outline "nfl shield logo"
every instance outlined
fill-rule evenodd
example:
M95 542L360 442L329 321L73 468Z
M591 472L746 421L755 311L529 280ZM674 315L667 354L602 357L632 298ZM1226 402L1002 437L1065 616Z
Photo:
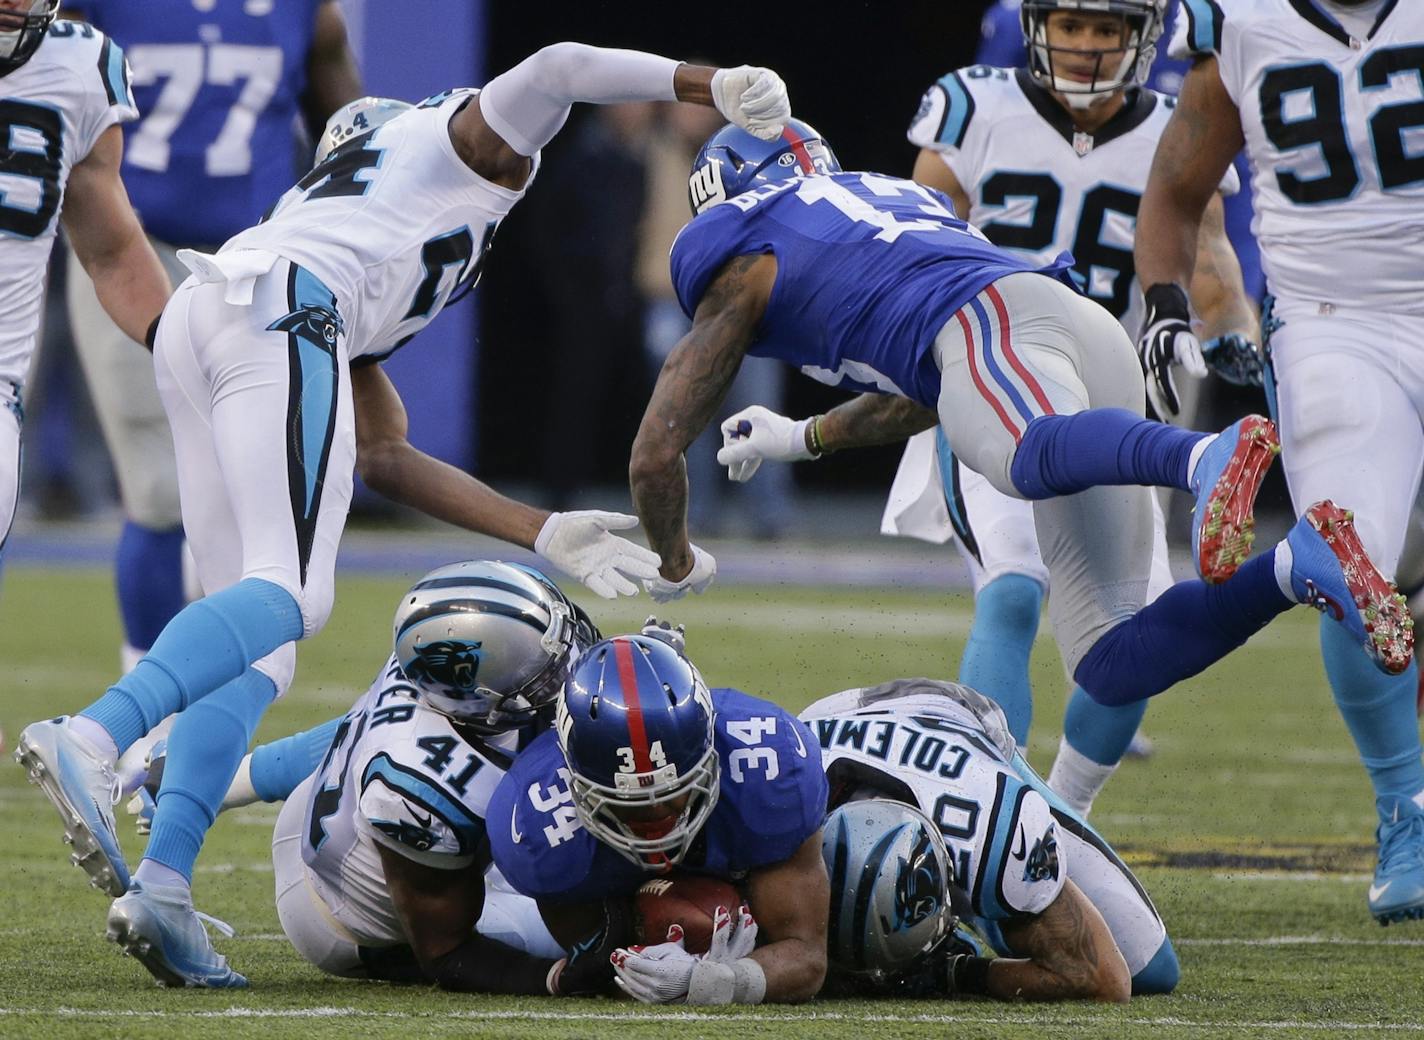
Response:
M1081 157L1089 153L1092 149L1094 145L1093 135L1079 131L1075 131L1073 145L1076 153Z

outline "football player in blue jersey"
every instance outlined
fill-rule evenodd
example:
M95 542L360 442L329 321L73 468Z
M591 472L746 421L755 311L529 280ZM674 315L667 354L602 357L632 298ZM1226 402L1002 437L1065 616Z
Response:
M996 248L951 212L947 197L910 181L869 173L843 173L816 131L794 119L778 141L762 141L729 127L708 140L689 180L696 215L673 245L671 265L680 300L694 324L663 367L633 447L629 470L633 496L672 595L709 580L713 564L687 542L683 451L705 425L745 353L778 358L827 383L866 392L825 415L797 422L757 407L726 420L720 460L744 480L766 459L795 460L850 446L892 442L940 424L954 453L1005 495L1033 500L1037 533L1055 593L1055 625L1069 673L1097 702L1117 705L1147 698L1204 669L1297 602L1328 611L1383 670L1401 673L1412 661L1412 623L1397 592L1369 561L1345 512L1328 502L1315 504L1276 549L1249 560L1254 496L1279 446L1272 423L1250 415L1216 436L1144 420L1145 386L1133 345L1113 316L1072 287L1067 253L1043 268L1029 265ZM1191 548L1201 580L1178 583L1144 607L1151 552L1150 485L1180 488L1196 496Z
M555 729L534 741L508 771L488 806L488 831L495 864L514 889L538 900L552 930L569 948L611 951L619 987L643 1002L729 1003L798 1002L813 998L825 979L828 882L820 851L827 785L816 740L804 724L776 705L733 689L708 690L697 669L670 640L641 635L617 637L593 646L577 663L557 709ZM675 867L745 886L747 905L717 916L712 949L705 956L688 953L679 937L648 947L627 947L627 899L647 880Z
M182 246L213 253L228 239L257 221L299 174L294 127L300 119L314 141L335 110L364 93L336 0L202 4L187 0L147 0L143 5L113 0L64 0L65 16L80 17L123 45L131 63L139 118L125 127L126 152L120 174L153 246L176 285L189 275L175 255ZM123 669L131 668L184 603L183 538L172 435L156 389L152 356L111 321L99 305L92 281L72 266L66 291L74 338L117 477L125 519L116 554L116 586L124 632ZM144 741L128 758L141 758L149 745Z

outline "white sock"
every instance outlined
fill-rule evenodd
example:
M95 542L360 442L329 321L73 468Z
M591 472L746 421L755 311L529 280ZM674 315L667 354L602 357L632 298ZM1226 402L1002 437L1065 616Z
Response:
M1047 780L1048 785L1076 811L1083 816L1087 816L1095 799L1116 769L1117 765L1103 765L1088 758L1070 746L1065 737L1060 740L1059 750Z
M252 804L261 801L251 782L251 753L243 757L228 790L223 799L219 812Z
M117 745L109 731L97 721L81 715L69 716L67 725L71 732L89 742L101 759L112 766L119 756Z
M1194 445L1189 456L1188 480L1189 486L1195 478L1195 471L1203 453L1221 434L1204 437Z
M175 886L190 890L190 882L182 874L170 867L149 858L144 858L140 863L134 875L134 879L144 885Z
M1288 542L1283 540L1274 547L1273 565L1274 575L1281 592L1293 602L1300 602L1292 587L1291 576L1293 565L1293 553Z

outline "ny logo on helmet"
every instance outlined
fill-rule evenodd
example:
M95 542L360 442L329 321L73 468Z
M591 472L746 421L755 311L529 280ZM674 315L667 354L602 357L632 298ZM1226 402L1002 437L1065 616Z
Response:
M477 678L482 654L480 641L441 640L430 644L417 650L417 655L406 668L407 676L418 684L427 682L462 692L471 692L477 688Z
M724 201L726 197L720 164L716 162L709 162L695 169L689 178L689 189L690 199L694 213L700 213L703 207L711 203Z

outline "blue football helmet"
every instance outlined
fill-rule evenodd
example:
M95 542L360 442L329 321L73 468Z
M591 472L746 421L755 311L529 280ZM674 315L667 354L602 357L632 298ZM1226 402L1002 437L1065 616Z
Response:
M556 732L571 775L571 793L580 822L595 837L644 869L661 872L680 862L711 815L718 799L720 771L714 740L715 713L709 690L695 666L678 650L660 639L633 635L616 637L593 646L581 657L570 676L556 714Z
M816 130L804 121L793 118L788 120L780 136L770 141L763 140L732 124L725 126L706 141L695 158L689 181L689 199L694 216L700 214L711 206L763 185L811 175L840 172L841 167L830 147Z
M27 10L10 10L0 11L0 76L24 65L39 47L60 9L60 0L32 0Z
M847 802L828 814L822 829L822 852L830 880L831 896L828 936L828 958L838 971L882 980L910 967L918 958L933 949L951 933L955 922L950 894L954 876L953 865L938 827L916 808L902 802L876 798Z
M481 733L496 733L523 726L548 715L579 652L598 639L597 631L551 580L531 568L494 561L473 561L443 566L419 579L400 601L393 623L394 647L398 665L415 688L420 702Z

